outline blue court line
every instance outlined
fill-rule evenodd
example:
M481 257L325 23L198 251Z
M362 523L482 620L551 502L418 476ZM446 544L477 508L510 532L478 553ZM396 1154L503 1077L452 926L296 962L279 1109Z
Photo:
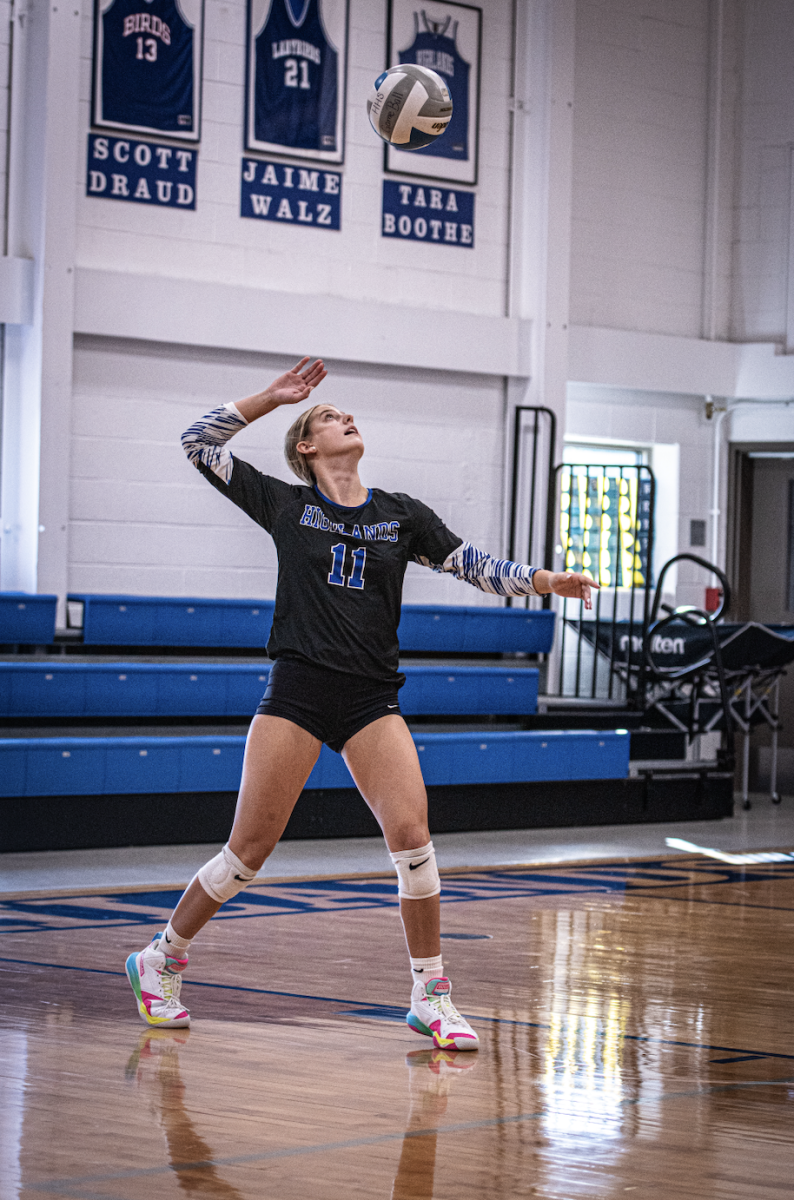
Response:
M618 894L622 897L636 893L640 898L774 911L794 911L790 906L711 900L689 895L671 896L671 890L790 879L794 870L794 864L763 865L765 870L750 869L708 861L682 862L676 857L633 865L629 863L595 863L550 873L539 870L491 870L446 876L451 881L442 894L442 903L458 903L553 896ZM169 910L180 889L155 887L142 892L116 891L60 897L56 894L29 900L0 900L0 912L21 914L0 916L0 933L68 932L72 929L98 929L150 926L162 923L162 913ZM398 907L391 885L377 879L368 882L342 877L322 881L300 880L271 884L265 881L249 891L241 902L244 906L261 905L261 911L245 912L233 911L237 904L218 914L215 920L236 920L263 917L345 912ZM152 909L153 915L119 913L118 907L126 905ZM342 894L334 907L322 907L317 898L330 895ZM65 926L45 923L48 916L80 922L82 913L82 923ZM98 920L97 900L117 903ZM271 887L294 893L280 897L267 892ZM684 873L683 879L669 878L669 871ZM473 876L485 877L485 882L466 882ZM81 905L78 901L94 902L93 908ZM698 880L698 873L717 877ZM658 880L655 884L643 882L649 879Z
M340 998L297 993L237 985L222 984L191 979L187 981L191 987L199 987L277 997L315 1001L319 1003L339 1004L383 1013L386 1019L393 1019L392 1014L396 1011L403 1013L408 1010L395 1006ZM771 1058L794 1061L794 1054L787 1054L680 1041L676 1040L655 1038L648 1035L621 1034L621 1040L729 1053L762 1058ZM0 957L0 963L4 962L22 965L108 975L118 978L127 978L124 972L62 964L46 963ZM549 1030L552 1026L543 1023L473 1014L463 1014L468 1020L499 1025Z
M148 926L160 927L168 917L142 914L139 920L112 920L67 926L47 925L34 921L0 917L0 927L6 921L14 928L0 928L0 937L6 935L51 932L67 933L75 931L124 928L144 929ZM640 887L620 893L621 898L637 894L641 899L716 906L723 906L766 911L794 912L794 907L711 900L697 897L669 896L663 888L644 889ZM397 908L399 904L395 901L378 904L351 904L336 908L308 908L292 911L216 914L212 921L258 919L264 917L286 917L312 915L329 915L381 908ZM578 896L615 895L611 888L573 888L566 890L553 890L528 893L502 894L461 898L442 895L442 903L462 903L508 899L523 899ZM711 886L705 882L694 886ZM731 881L715 881L723 884ZM684 883L675 886L690 886Z
M666 896L673 889L727 885L738 882L766 882L790 877L793 871L779 868L757 874L720 865L715 868L703 862L692 866L708 875L721 870L722 878L701 880L690 878L672 881L663 875L651 876L666 882L643 886L642 879L650 877L641 866L598 864L581 868L583 878L608 874L619 878L580 886L543 889L533 885L571 881L571 875L533 872L482 871L497 883L523 882L526 886L520 890L494 890L487 894L456 893L454 883L441 894L443 903L462 903L542 896L595 895L620 893L621 897L636 893L647 899L667 899L684 903L696 903L772 911L794 911L791 907L737 902L705 900L690 896ZM216 920L252 919L267 916L286 916L398 907L396 898L354 899L333 908L311 907L311 901L301 902L288 897L261 897L254 891L251 902L261 902L266 911L248 913L226 912L217 914ZM86 929L131 927L161 923L161 917L139 914L138 919L124 920L117 915L104 920L64 927L9 917L0 918L0 933L57 931L66 933L75 928ZM159 891L155 888L146 893L112 891L88 896L52 897L51 902L65 911L56 915L75 920L79 919L79 905L72 910L69 901L107 899L117 896L120 904L144 903L143 896L178 894L178 889L164 888ZM299 881L259 886L320 892L354 890L359 884L342 878L325 881ZM48 897L40 897L40 902L20 900L0 901L0 911L25 913L33 916L38 913L46 914ZM460 890L466 887L465 878L450 876ZM376 882L369 886L376 890L384 886ZM266 905L282 911L267 912ZM6 922L15 928L2 929ZM652 869L658 864L651 862L646 865Z
M729 1063L756 1060L766 1056L751 1054L747 1054L738 1056L720 1059L711 1059L710 1062L715 1063Z
M535 1112L496 1117L410 1131L403 1130L334 1142L264 1151L252 1154L231 1156L145 1168L134 1168L106 1173L38 1183L25 1183L25 1190L68 1196L76 1200L120 1200L116 1197L93 1191L79 1191L81 1187L97 1183L145 1179L176 1173L246 1165L393 1143L418 1138L505 1127L541 1119L551 1111L558 1115L558 1110L544 1109ZM721 1084L685 1091L626 1098L618 1102L616 1108L638 1107L644 1104L683 1099L697 1099L716 1094L751 1088L763 1088L791 1084L794 1078L759 1080Z

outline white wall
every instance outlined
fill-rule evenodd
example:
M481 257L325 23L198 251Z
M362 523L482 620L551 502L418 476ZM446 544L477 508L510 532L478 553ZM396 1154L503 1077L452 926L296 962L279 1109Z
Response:
M677 545L688 547L689 520L710 515L711 433L698 392L768 397L794 395L794 359L764 347L705 342L711 226L722 337L725 291L731 283L734 336L780 340L785 335L789 200L789 147L794 141L794 7L777 0L514 0L485 2L480 161L474 251L386 240L379 236L383 149L368 127L363 100L385 56L386 0L351 0L342 232L291 228L239 218L245 4L240 0L215 0L206 7L205 69L197 212L179 212L85 196L85 156L90 117L92 3L81 2L80 118L62 109L80 147L77 165L64 154L75 191L52 184L47 219L52 245L67 245L76 231L69 204L77 198L76 246L44 271L59 302L59 373L48 370L42 501L28 523L47 526L38 553L38 582L59 591L66 572L71 588L230 595L272 595L274 561L261 536L191 473L175 443L185 423L213 403L257 389L291 347L296 303L322 323L337 361L324 393L364 417L372 482L413 492L438 508L456 531L492 550L503 550L505 397L553 404L567 433L681 446ZM212 317L229 287L242 307L253 296L288 312L289 337L241 341ZM416 571L407 587L408 598L479 602L479 593ZM144 299L158 287L172 309L194 318L164 332L145 327L154 310ZM65 42L52 15L50 115L64 91ZM60 534L67 461L69 550L43 571L47 539ZM349 319L355 301L402 347L390 361L365 322ZM2 182L6 20L9 0L0 0L0 186ZM738 173L734 275L726 274L725 243L731 239L730 184L735 162ZM71 329L77 329L71 447L65 448L58 421L68 424ZM265 470L285 471L258 429L245 435ZM323 317L325 303L360 338L346 343ZM544 364L543 338L556 338L553 371ZM723 148L716 190L709 166L717 143ZM105 326L85 301L85 285L108 317ZM48 311L42 337L51 350L55 318ZM79 280L74 314L68 313L69 278ZM562 420L567 359L571 410ZM471 352L462 374L455 339ZM715 38L717 12L727 16L723 36ZM511 104L514 44L520 52ZM721 106L713 107L715 77L721 82ZM386 319L387 312L408 314L402 325ZM179 290L191 303L171 304Z
M0 0L0 220L5 229L6 215L7 172L7 143L9 123L9 87L10 28L11 0ZM0 247L4 255L8 253L7 246Z
M708 0L580 0L577 6L571 295L572 323L694 337L701 336L701 327L708 71Z
M369 127L365 102L373 81L386 63L386 4L365 0L350 0L346 152L343 172L342 231L295 228L239 217L244 93L244 41L246 5L242 0L206 4L202 133L198 162L196 211L155 210L151 207L85 196L84 171L79 180L78 266L160 275L309 294L322 294L503 316L505 309L509 121L506 116L511 79L511 0L489 0L483 28L479 185L477 189L474 250L384 239L380 233L380 216L383 145ZM82 122L87 135L90 120L92 5L83 4Z
M794 12L788 0L759 0L744 5L743 96L739 134L740 165L737 204L737 235L733 305L733 336L739 340L783 340L785 336L790 197L790 148L794 140Z
M195 418L219 404L253 393L290 364L269 356L236 354L81 337L76 345L70 485L69 586L71 590L183 595L267 598L275 594L276 558L270 537L216 492L183 457L178 436ZM330 364L330 374L322 386L322 397L355 413L368 447L361 474L365 484L413 494L433 507L456 533L498 553L502 545L503 397L501 382L484 377ZM294 482L282 455L283 436L296 411L284 408L236 436L233 451L265 472ZM411 602L499 603L470 587L412 564L404 598Z
M179 212L85 196L84 177L78 177L78 269L126 274L304 294L502 317L506 314L511 61L513 0L489 0L483 21L479 179L476 191L476 243L474 251L390 241L379 235L383 150L368 124L364 102L372 81L385 64L387 4L351 0L342 225L341 233L278 226L239 217L239 182L242 145L245 3L233 0L206 7L203 108L195 212ZM274 355L132 340L122 322L113 337L76 337L70 482L69 583L70 589L229 596L273 596L276 558L268 538L206 485L187 463L178 447L178 435L192 419L215 404L259 390L271 375L291 364ZM415 494L435 508L456 532L497 553L503 549L505 383L501 377L337 362L323 388L324 398L353 409L367 436L366 483ZM259 468L290 479L279 449L284 430L295 414L284 412L243 435L244 449ZM405 592L407 600L496 604L480 592L411 566ZM92 6L83 5L81 111L85 141L90 121Z

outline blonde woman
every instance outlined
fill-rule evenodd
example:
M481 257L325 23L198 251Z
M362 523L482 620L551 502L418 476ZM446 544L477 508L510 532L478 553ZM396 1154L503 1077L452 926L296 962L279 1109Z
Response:
M190 427L181 439L187 456L210 483L266 530L275 541L279 565L274 620L267 651L273 662L268 687L250 727L235 818L229 841L220 853L200 869L182 897L165 931L126 963L142 1020L153 1026L187 1026L191 1019L179 996L191 942L219 908L252 881L277 844L324 743L342 755L361 794L379 822L398 876L400 908L410 959L412 987L407 1023L441 1048L477 1050L478 1036L452 1003L440 949L440 880L428 825L426 794L414 742L399 710L398 627L404 572L411 559L497 595L532 595L551 591L590 602L591 579L496 560L449 531L433 510L408 495L364 487L357 471L365 446L352 416L329 404L312 406L296 420L286 435L285 459L301 483L292 484L264 475L229 451L228 440L278 407L303 402L327 375L322 361L305 358L261 393L216 409Z

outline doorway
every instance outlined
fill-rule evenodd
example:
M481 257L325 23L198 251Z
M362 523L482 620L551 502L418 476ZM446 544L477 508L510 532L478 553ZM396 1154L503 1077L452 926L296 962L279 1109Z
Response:
M728 620L753 621L768 625L794 625L794 445L767 446L732 446L731 481L729 501L729 536L728 573L734 592ZM794 672L789 671L780 683L779 789L790 796L794 792ZM764 790L768 786L770 733L766 728L754 732L751 765L751 789Z

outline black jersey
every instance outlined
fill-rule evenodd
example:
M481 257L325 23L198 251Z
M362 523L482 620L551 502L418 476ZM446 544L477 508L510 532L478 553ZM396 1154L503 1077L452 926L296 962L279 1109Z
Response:
M408 561L416 557L440 564L463 543L429 507L407 495L371 489L364 503L354 509L334 504L315 487L289 484L261 473L235 456L228 484L204 463L196 463L203 476L273 536L278 556L278 579L273 626L267 649L270 658L291 657L350 674L386 681L398 678L398 636L403 580Z

